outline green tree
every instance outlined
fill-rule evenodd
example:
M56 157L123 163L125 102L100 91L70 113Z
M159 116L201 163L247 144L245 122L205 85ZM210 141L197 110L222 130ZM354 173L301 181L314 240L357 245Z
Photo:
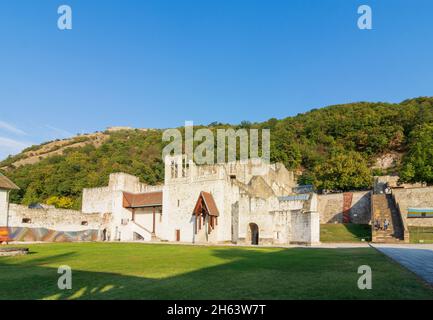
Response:
M417 127L410 135L409 142L409 149L405 157L404 157L402 169L400 173L400 177L403 182L418 182L433 183L433 124L427 124L427 123Z
M280 120L273 118L261 123L253 123L245 121L238 125L212 123L210 127L214 133L219 128L225 129L232 128L269 128L271 132L271 162L283 162L287 169L304 171L300 182L307 183L314 182L317 187L346 190L368 187L367 163L374 163L378 157L390 151L403 152L408 151L401 168L395 167L388 170L398 173L405 181L423 181L432 183L431 127L433 122L433 97L421 97L397 103L376 103L362 102L338 105L317 109ZM94 143L86 136L77 137L68 142L66 150L53 156L41 157L39 162L17 166L16 162L38 154L58 150L59 146L50 146L49 142L31 147L17 155L11 156L0 163L0 171L13 180L21 189L11 192L11 202L26 204L34 202L42 203L52 196L73 198L73 208L80 209L82 188L107 186L109 174L121 171L138 176L142 182L157 184L163 181L164 168L161 156L163 146L168 143L161 140L161 130L121 130L114 132L104 132L102 138ZM342 162L350 159L335 159L338 154L349 154L352 159L359 159L361 167L354 170L354 177L340 167ZM357 175L356 170L361 171L361 176ZM350 162L349 169L355 167ZM333 179L342 180L340 184Z
M363 189L370 188L372 184L372 175L367 162L360 154L352 151L347 153L337 153L330 158L324 163L316 166L313 171L313 182L316 188L320 190L336 190L345 191L357 189Z
M61 208L68 209L72 208L74 204L74 200L68 197L58 196L51 196L46 200L46 204L50 205L54 205L57 208Z

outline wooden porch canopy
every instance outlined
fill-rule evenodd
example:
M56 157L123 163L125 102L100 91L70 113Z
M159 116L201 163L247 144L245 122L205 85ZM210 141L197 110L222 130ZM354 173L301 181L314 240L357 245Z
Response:
M163 191L153 192L135 194L131 193L123 192L123 207L127 209L131 209L132 213L132 219L136 224L140 226L135 219L135 209L146 208L152 208L152 235L155 235L156 231L156 207L162 207ZM159 212L162 214L162 211Z
M123 207L130 209L138 208L153 207L162 206L162 191L158 192L152 192L136 194L123 192Z
M198 230L201 230L202 225L206 220L206 216L209 216L209 221L208 234L214 229L217 224L217 217L219 216L219 212L213 197L210 193L202 191L200 194L193 211L193 215L195 215L196 223L196 228L195 233L197 234Z

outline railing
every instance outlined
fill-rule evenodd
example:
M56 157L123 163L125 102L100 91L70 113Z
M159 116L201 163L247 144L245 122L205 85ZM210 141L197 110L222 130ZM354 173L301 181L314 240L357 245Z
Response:
M403 239L405 243L409 243L409 237L410 237L406 219L404 219L402 214L401 211L400 206L395 197L394 193L391 192L391 194L392 200L401 220L401 224L403 228Z
M130 222L136 227L140 229L142 231L143 231L152 238L153 235L154 237L154 234L149 230L147 228L132 220ZM137 233L139 234L145 239L144 234L140 234L138 231ZM133 231L135 232L134 229Z

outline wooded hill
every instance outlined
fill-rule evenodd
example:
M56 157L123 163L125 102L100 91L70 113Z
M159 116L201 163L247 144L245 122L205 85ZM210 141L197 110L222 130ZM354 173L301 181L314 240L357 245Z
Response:
M372 176L393 173L400 175L402 181L433 183L433 98L422 97L403 101L399 104L362 102L330 106L279 120L274 118L262 123L252 123L245 121L238 125L214 123L208 125L209 129L228 128L269 128L271 132L271 161L284 163L286 167L300 172L299 183L313 183L317 189L338 190L354 190L371 188ZM121 171L139 176L142 181L151 184L163 183L162 142L162 130L149 130L137 129L100 132L68 139L50 142L28 148L18 155L9 157L0 163L0 171L13 180L22 189L11 193L12 202L27 204L41 202L68 208L80 208L82 188L107 185L109 173Z

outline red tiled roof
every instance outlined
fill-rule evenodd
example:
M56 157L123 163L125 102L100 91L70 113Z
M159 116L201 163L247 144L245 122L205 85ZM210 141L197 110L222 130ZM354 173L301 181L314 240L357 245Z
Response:
M194 209L194 213L197 214L197 210L202 206L202 201L203 201L209 215L215 216L219 216L219 212L213 197L210 193L202 191L198 199Z
M143 207L162 206L162 197L163 193L164 192L161 191L157 192L152 192L136 194L123 192L123 207L126 208L138 208Z
M0 189L15 190L21 189L19 187L15 185L12 181L5 176L1 174L0 175Z

